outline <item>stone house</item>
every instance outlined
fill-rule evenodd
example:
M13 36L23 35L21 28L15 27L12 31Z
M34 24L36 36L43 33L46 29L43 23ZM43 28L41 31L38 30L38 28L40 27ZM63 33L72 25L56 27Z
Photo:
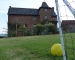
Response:
M47 19L51 22L57 26L57 16L55 12L54 11L54 7L49 7L46 2L43 2L41 6L37 9L33 8L21 8L13 7L9 6L8 15L8 32L9 32L11 25L10 27L9 23L14 24L12 23L17 23L21 25L22 26L24 26L25 25L29 31L32 31L33 30L33 26L37 24L41 23L41 21L44 21L42 20ZM18 29L17 31L19 32ZM9 36L9 33L8 34Z
M75 20L62 20L62 27L63 31L68 32L75 32Z

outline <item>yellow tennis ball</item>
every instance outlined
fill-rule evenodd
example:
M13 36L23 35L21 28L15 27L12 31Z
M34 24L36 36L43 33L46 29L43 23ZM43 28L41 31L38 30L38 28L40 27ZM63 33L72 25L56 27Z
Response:
M61 44L54 44L51 48L51 52L53 56L62 56L62 48Z

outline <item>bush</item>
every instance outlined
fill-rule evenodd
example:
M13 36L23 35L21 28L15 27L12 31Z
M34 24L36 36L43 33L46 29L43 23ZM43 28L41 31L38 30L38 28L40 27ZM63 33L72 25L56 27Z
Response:
M24 36L31 36L32 35L30 31L26 31L24 34Z
M43 24L38 24L34 27L33 31L33 35L37 35L46 34L55 34L57 30L57 28L54 24L50 23L48 24L41 25Z
M35 33L33 34L41 35L45 28L44 25L40 24L38 24L34 27L34 31Z
M56 32L57 29L55 25L51 23L49 23L47 27L48 27L48 32Z
M8 32L8 36L11 37L16 37L16 32L13 30L9 30Z

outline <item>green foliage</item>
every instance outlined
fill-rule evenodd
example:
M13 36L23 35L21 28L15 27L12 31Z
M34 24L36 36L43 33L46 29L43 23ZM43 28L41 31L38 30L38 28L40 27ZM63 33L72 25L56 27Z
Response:
M43 25L47 23L48 21L48 19L45 19L41 21L41 25L42 23Z
M55 25L51 23L50 22L47 26L48 28L48 32L55 32L57 30Z
M30 36L31 34L31 32L27 30L26 26L25 25L23 26L19 26L21 25L17 24L17 27L16 26L15 22L14 24L9 23L9 29L8 33L9 37L15 37L16 36L16 27L17 29L17 33L18 32L20 31L23 35L24 36Z
M9 35L8 33L9 37L15 37L16 36L16 32L14 30L10 30L8 31Z
M21 27L19 26L21 25L17 23L8 23L8 26L10 30L16 30L16 24L17 24L17 28Z
M16 24L17 24L17 29L21 26L17 23L12 23L8 23L8 36L11 37L15 37L16 35Z
M24 25L25 26L21 26L20 29L21 30L23 31L23 35L25 36L27 29L26 31L26 26Z
M23 31L26 30L26 26L25 25L20 27Z
M54 24L50 23L48 24L43 24L45 25L39 24L38 24L34 27L33 31L34 35L38 34L36 35L45 34L55 33L57 30L57 28Z
M25 31L24 37L25 36L31 36L33 34L29 31Z
M43 32L45 28L44 25L40 24L37 24L35 30L36 28L36 32L38 36L39 35Z
M19 26L21 25L17 24L17 29L18 33L20 31L22 31L23 36L38 35L45 34L49 34L53 32L56 32L57 29L55 25L51 23L48 24L47 22L49 21L46 19L42 21L41 24L37 24L34 28L33 26L33 32L27 30L26 26L25 25L23 26ZM9 23L8 26L9 26L9 30L8 35L11 36L16 36L16 23L13 24ZM11 26L12 26L12 27L11 28Z

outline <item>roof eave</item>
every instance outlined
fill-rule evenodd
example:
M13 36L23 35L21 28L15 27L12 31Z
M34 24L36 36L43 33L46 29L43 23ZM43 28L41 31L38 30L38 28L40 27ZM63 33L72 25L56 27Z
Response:
M39 15L30 15L26 14L28 15L22 14L7 14L10 15L15 15L26 16L41 16Z

